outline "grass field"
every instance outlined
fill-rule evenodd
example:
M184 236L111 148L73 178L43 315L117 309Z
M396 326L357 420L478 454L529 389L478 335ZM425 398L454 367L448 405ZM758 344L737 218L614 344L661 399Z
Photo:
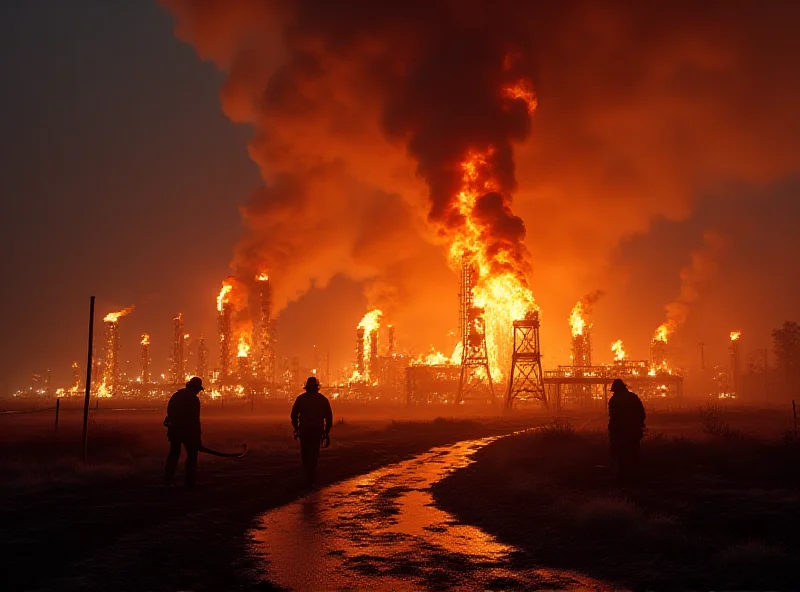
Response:
M434 492L438 504L464 521L480 527L522 550L515 558L519 565L540 565L569 569L635 589L797 589L800 575L800 439L785 429L791 425L790 416L747 410L725 412L709 407L691 412L650 415L650 432L643 442L641 474L635 486L618 487L609 466L607 438L601 431L577 431L569 421L557 421L538 432L499 440L477 453L476 463L439 483Z
M286 408L251 414L248 408L206 411L203 421L203 440L207 445L223 449L247 442L251 451L241 461L200 455L197 491L162 487L162 469L167 450L162 411L96 412L90 425L89 463L80 462L82 414L76 409L63 411L58 434L54 434L51 414L0 417L0 445L4 453L0 462L0 554L7 566L5 590L230 590L241 586L248 569L245 534L258 514L297 498L303 491L297 443L293 440ZM541 415L520 415L474 418L424 419L419 412L404 410L373 412L339 406L334 413L345 422L334 425L331 448L322 451L320 485L350 477L446 443L512 431L544 421Z

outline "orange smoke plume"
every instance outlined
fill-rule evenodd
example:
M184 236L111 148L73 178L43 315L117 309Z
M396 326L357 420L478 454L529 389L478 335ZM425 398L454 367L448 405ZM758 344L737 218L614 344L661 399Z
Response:
M679 294L676 300L666 306L667 320L657 328L652 340L666 343L675 330L686 321L691 305L699 298L699 289L701 285L709 280L716 272L719 258L727 244L726 240L716 232L708 231L703 234L703 245L691 253L689 264L681 269L680 274L681 285Z

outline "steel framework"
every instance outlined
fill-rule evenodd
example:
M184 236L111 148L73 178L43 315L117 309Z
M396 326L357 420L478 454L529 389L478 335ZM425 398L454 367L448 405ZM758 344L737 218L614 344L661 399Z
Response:
M462 259L459 318L460 329L463 347L458 391L455 402L460 403L468 399L470 394L481 390L482 385L488 382L488 393L492 400L495 396L488 358L488 352L486 338L484 312L482 308L474 306L472 291L476 279L477 273L469 258L465 255Z
M547 400L544 388L539 341L539 330L540 326L538 312L534 311L528 318L513 322L513 337L514 345L511 368L506 399L506 407L511 407L515 400L526 400L533 399L543 401L547 406Z

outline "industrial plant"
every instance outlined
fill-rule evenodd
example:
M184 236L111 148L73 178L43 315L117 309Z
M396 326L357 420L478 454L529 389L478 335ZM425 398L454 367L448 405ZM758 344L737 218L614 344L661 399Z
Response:
M193 341L180 312L172 319L172 353L168 372L154 373L150 353L152 334L141 334L139 371L134 376L121 371L119 353L124 333L124 318L133 312L134 306L104 316L102 347L94 353L92 391L95 398L165 398L192 376L201 376L207 386L205 395L212 399L287 400L296 395L308 373L320 374L325 388L335 399L415 406L432 404L483 405L514 407L537 405L553 410L589 408L607 403L611 381L620 377L646 400L680 400L683 395L683 373L670 365L668 335L662 326L653 334L649 360L630 360L620 339L608 347L614 362L606 364L594 363L591 312L596 295L590 295L577 302L564 328L571 331L570 365L542 368L539 309L535 305L511 320L501 339L488 333L492 322L487 319L487 303L475 297L480 274L475 261L464 255L461 262L458 296L459 342L449 355L434 351L419 356L397 346L395 326L385 323L382 310L369 310L354 329L355 344L352 365L345 379L334 380L329 367L324 369L318 355L311 367L304 367L296 357L277 359L271 281L267 274L259 274L248 284L234 277L226 278L216 299L219 358L214 364L202 333ZM723 372L717 389L727 397L735 396L740 383L739 331L730 334L730 368ZM82 395L85 388L79 363L73 363L73 385L55 391L58 396ZM502 356L492 348L506 348Z

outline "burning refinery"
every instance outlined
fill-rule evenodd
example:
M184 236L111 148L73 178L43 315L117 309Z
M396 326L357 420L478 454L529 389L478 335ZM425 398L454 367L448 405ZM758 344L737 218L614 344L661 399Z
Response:
M458 236L453 245L475 247L451 261L458 271L457 304L452 313L460 322L451 347L444 352L434 348L421 352L398 341L396 327L382 309L368 309L353 327L354 345L348 367L330 369L330 352L325 364L315 352L313 361L277 354L276 322L273 277L261 272L247 279L231 276L222 281L219 292L209 303L217 314L218 357L214 360L202 332L193 340L181 312L172 317L169 367L163 372L153 370L152 331L139 336L138 370L124 370L120 355L122 341L135 336L126 334L126 321L136 308L132 306L103 315L103 339L94 356L92 394L98 398L164 398L195 374L204 380L207 398L229 400L290 400L299 392L307 375L316 374L334 399L416 406L431 404L486 405L513 407L533 405L556 410L605 404L609 396L608 387L615 378L621 378L647 400L678 400L683 396L684 372L674 360L672 338L680 328L666 321L657 327L649 341L651 355L646 359L632 359L621 339L596 348L594 309L604 292L597 290L577 300L561 326L570 339L569 364L544 367L540 325L548 320L536 303L521 268L493 262L476 237ZM729 332L729 364L714 377L715 391L723 398L735 397L741 388L740 331ZM57 391L63 396L82 394L82 375L79 363L73 363L74 385ZM464 165L463 183L469 188L479 175L481 159ZM469 189L462 189L460 200L469 200Z

